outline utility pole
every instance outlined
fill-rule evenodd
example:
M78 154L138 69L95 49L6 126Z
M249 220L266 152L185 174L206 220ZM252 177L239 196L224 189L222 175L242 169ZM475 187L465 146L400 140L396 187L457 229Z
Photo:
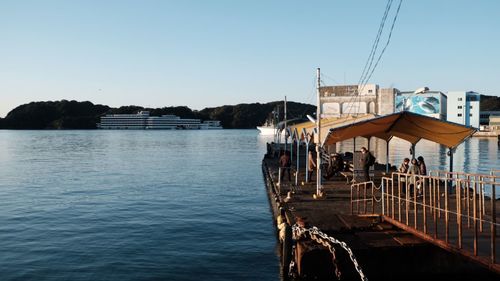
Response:
M286 153L288 141L287 132L287 100L285 95L284 104L284 127L283 131L284 131L283 135L285 139L284 153Z
M321 130L320 132L321 124L321 114L320 93L320 68L317 68L317 108L316 117L317 141L316 145L317 169L317 185L316 196L320 197L319 196L321 191L321 167L320 169L321 159L320 149L321 143Z

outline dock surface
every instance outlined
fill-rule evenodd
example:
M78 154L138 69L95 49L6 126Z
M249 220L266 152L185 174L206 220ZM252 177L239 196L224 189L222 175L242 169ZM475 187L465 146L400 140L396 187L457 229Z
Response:
M343 177L336 177L322 183L324 196L320 199L312 198L316 191L316 181L306 183L303 175L298 175L298 186L293 175L290 182L287 175L279 184L279 171L277 158L264 158L262 166L272 210L275 218L280 214L279 208L285 208L289 225L303 224L307 227L315 226L327 235L344 242L351 248L360 266L369 280L400 280L419 279L432 277L448 280L470 280L480 278L484 280L499 280L499 275L489 269L453 252L447 251L389 222L382 220L381 215L373 215L382 213L381 204L376 202L351 206L351 186ZM294 256L301 261L298 267L300 280L336 280L335 267L324 265L333 261L327 249L309 241L297 243ZM347 253L340 248L336 253L336 264L344 280L361 280L350 260ZM288 268L282 268L283 279L287 279ZM380 195L375 194L375 198L380 200ZM355 208L354 215L350 209Z

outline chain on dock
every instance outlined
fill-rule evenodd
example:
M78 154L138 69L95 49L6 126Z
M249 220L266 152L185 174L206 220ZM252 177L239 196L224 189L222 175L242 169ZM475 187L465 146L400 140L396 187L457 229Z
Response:
M344 249L348 253L351 260L362 281L368 281L368 278L364 274L352 250L348 247L346 243L329 236L321 231L316 227L306 228L299 226L296 224L292 226L293 235L293 239L296 240L307 237L306 234L314 241L324 246L329 250L333 257L333 263L335 268L335 272L337 279L340 279L341 273L339 269L337 264L335 251L334 245L338 245Z

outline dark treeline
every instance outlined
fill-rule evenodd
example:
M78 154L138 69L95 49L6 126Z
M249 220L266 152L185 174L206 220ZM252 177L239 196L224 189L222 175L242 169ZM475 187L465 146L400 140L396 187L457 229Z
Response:
M131 105L114 108L104 105L94 104L88 101L83 102L63 100L59 101L33 102L19 106L9 112L5 118L0 118L0 129L95 129L100 117L106 114L134 114L142 110L150 111L150 115L157 116L172 114L185 118L194 118L204 120L220 120L223 128L253 128L264 123L276 106L277 105L282 105L282 102L272 102L263 104L257 103L250 104L226 105L220 107L206 108L200 111L192 110L185 106L168 107L158 108L147 108ZM311 105L292 102L287 102L288 118L301 117L305 117L306 114L313 114L315 107Z
M0 129L95 129L100 117L106 114L134 114L142 110L148 110L152 116L159 116L167 114L173 114L185 118L194 118L204 120L220 120L223 128L254 128L264 123L276 107L280 105L280 121L283 117L283 103L279 101L274 102L231 105L209 108L198 111L185 106L181 106L157 108L147 108L132 105L113 108L105 105L95 104L88 101L83 102L63 100L59 101L33 102L19 106L9 112L5 118L0 118ZM288 119L303 118L307 114L314 115L315 106L299 103L287 102ZM500 110L500 97L481 95L480 107L482 111L493 111Z
M480 106L480 110L483 111L499 111L500 109L500 97L496 96L493 96L481 95Z

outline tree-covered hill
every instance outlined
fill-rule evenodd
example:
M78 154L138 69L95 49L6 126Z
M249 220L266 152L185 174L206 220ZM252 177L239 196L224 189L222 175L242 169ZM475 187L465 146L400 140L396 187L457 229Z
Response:
M212 108L206 108L200 111L200 115L206 119L220 120L224 128L254 128L263 124L273 111L279 106L280 108L280 120L283 120L283 102L279 101L280 102L272 102L263 104L257 103L248 104L228 105ZM305 118L306 114L313 115L317 107L311 105L293 102L287 102L287 119L298 118Z
M0 122L1 128L12 129L63 129L67 128L76 129L88 129L95 128L100 116L110 110L109 106L99 105L95 105L89 101L82 102L62 100L61 101L33 102L19 106L14 109Z
M148 110L152 116L159 116L169 114L173 114L185 118L195 118L203 120L220 120L223 128L254 128L265 121L278 104L281 106L282 102L272 102L263 104L257 103L249 104L227 105L219 107L210 108L206 108L200 111L194 111L185 106L154 108L146 108L139 106L130 105L117 108L111 108L105 105L95 105L88 101L83 102L62 100L60 101L54 101L32 102L28 104L21 105L12 110L4 119L0 118L0 128L5 129L95 129L100 117L106 114L133 114L143 110ZM307 114L311 114L315 111L315 107L311 105L292 102L288 102L287 106L289 118L298 117L303 117Z
M500 97L496 96L493 96L481 95L480 106L480 110L483 111L500 111Z
M95 104L88 101L81 102L75 101L63 100L59 101L51 101L33 102L21 105L12 110L5 118L0 118L0 129L95 129L100 117L106 114L134 114L142 110L148 110L152 116L158 116L172 114L185 118L195 118L203 120L220 120L223 128L253 128L263 124L275 109L280 106L280 121L283 117L283 103L279 101L266 103L257 103L220 106L197 111L185 106L154 108L147 108L132 105L113 108L105 105ZM306 113L314 116L315 106L307 104L287 102L288 119L305 117ZM500 110L500 97L481 95L480 107L482 111L491 111Z

